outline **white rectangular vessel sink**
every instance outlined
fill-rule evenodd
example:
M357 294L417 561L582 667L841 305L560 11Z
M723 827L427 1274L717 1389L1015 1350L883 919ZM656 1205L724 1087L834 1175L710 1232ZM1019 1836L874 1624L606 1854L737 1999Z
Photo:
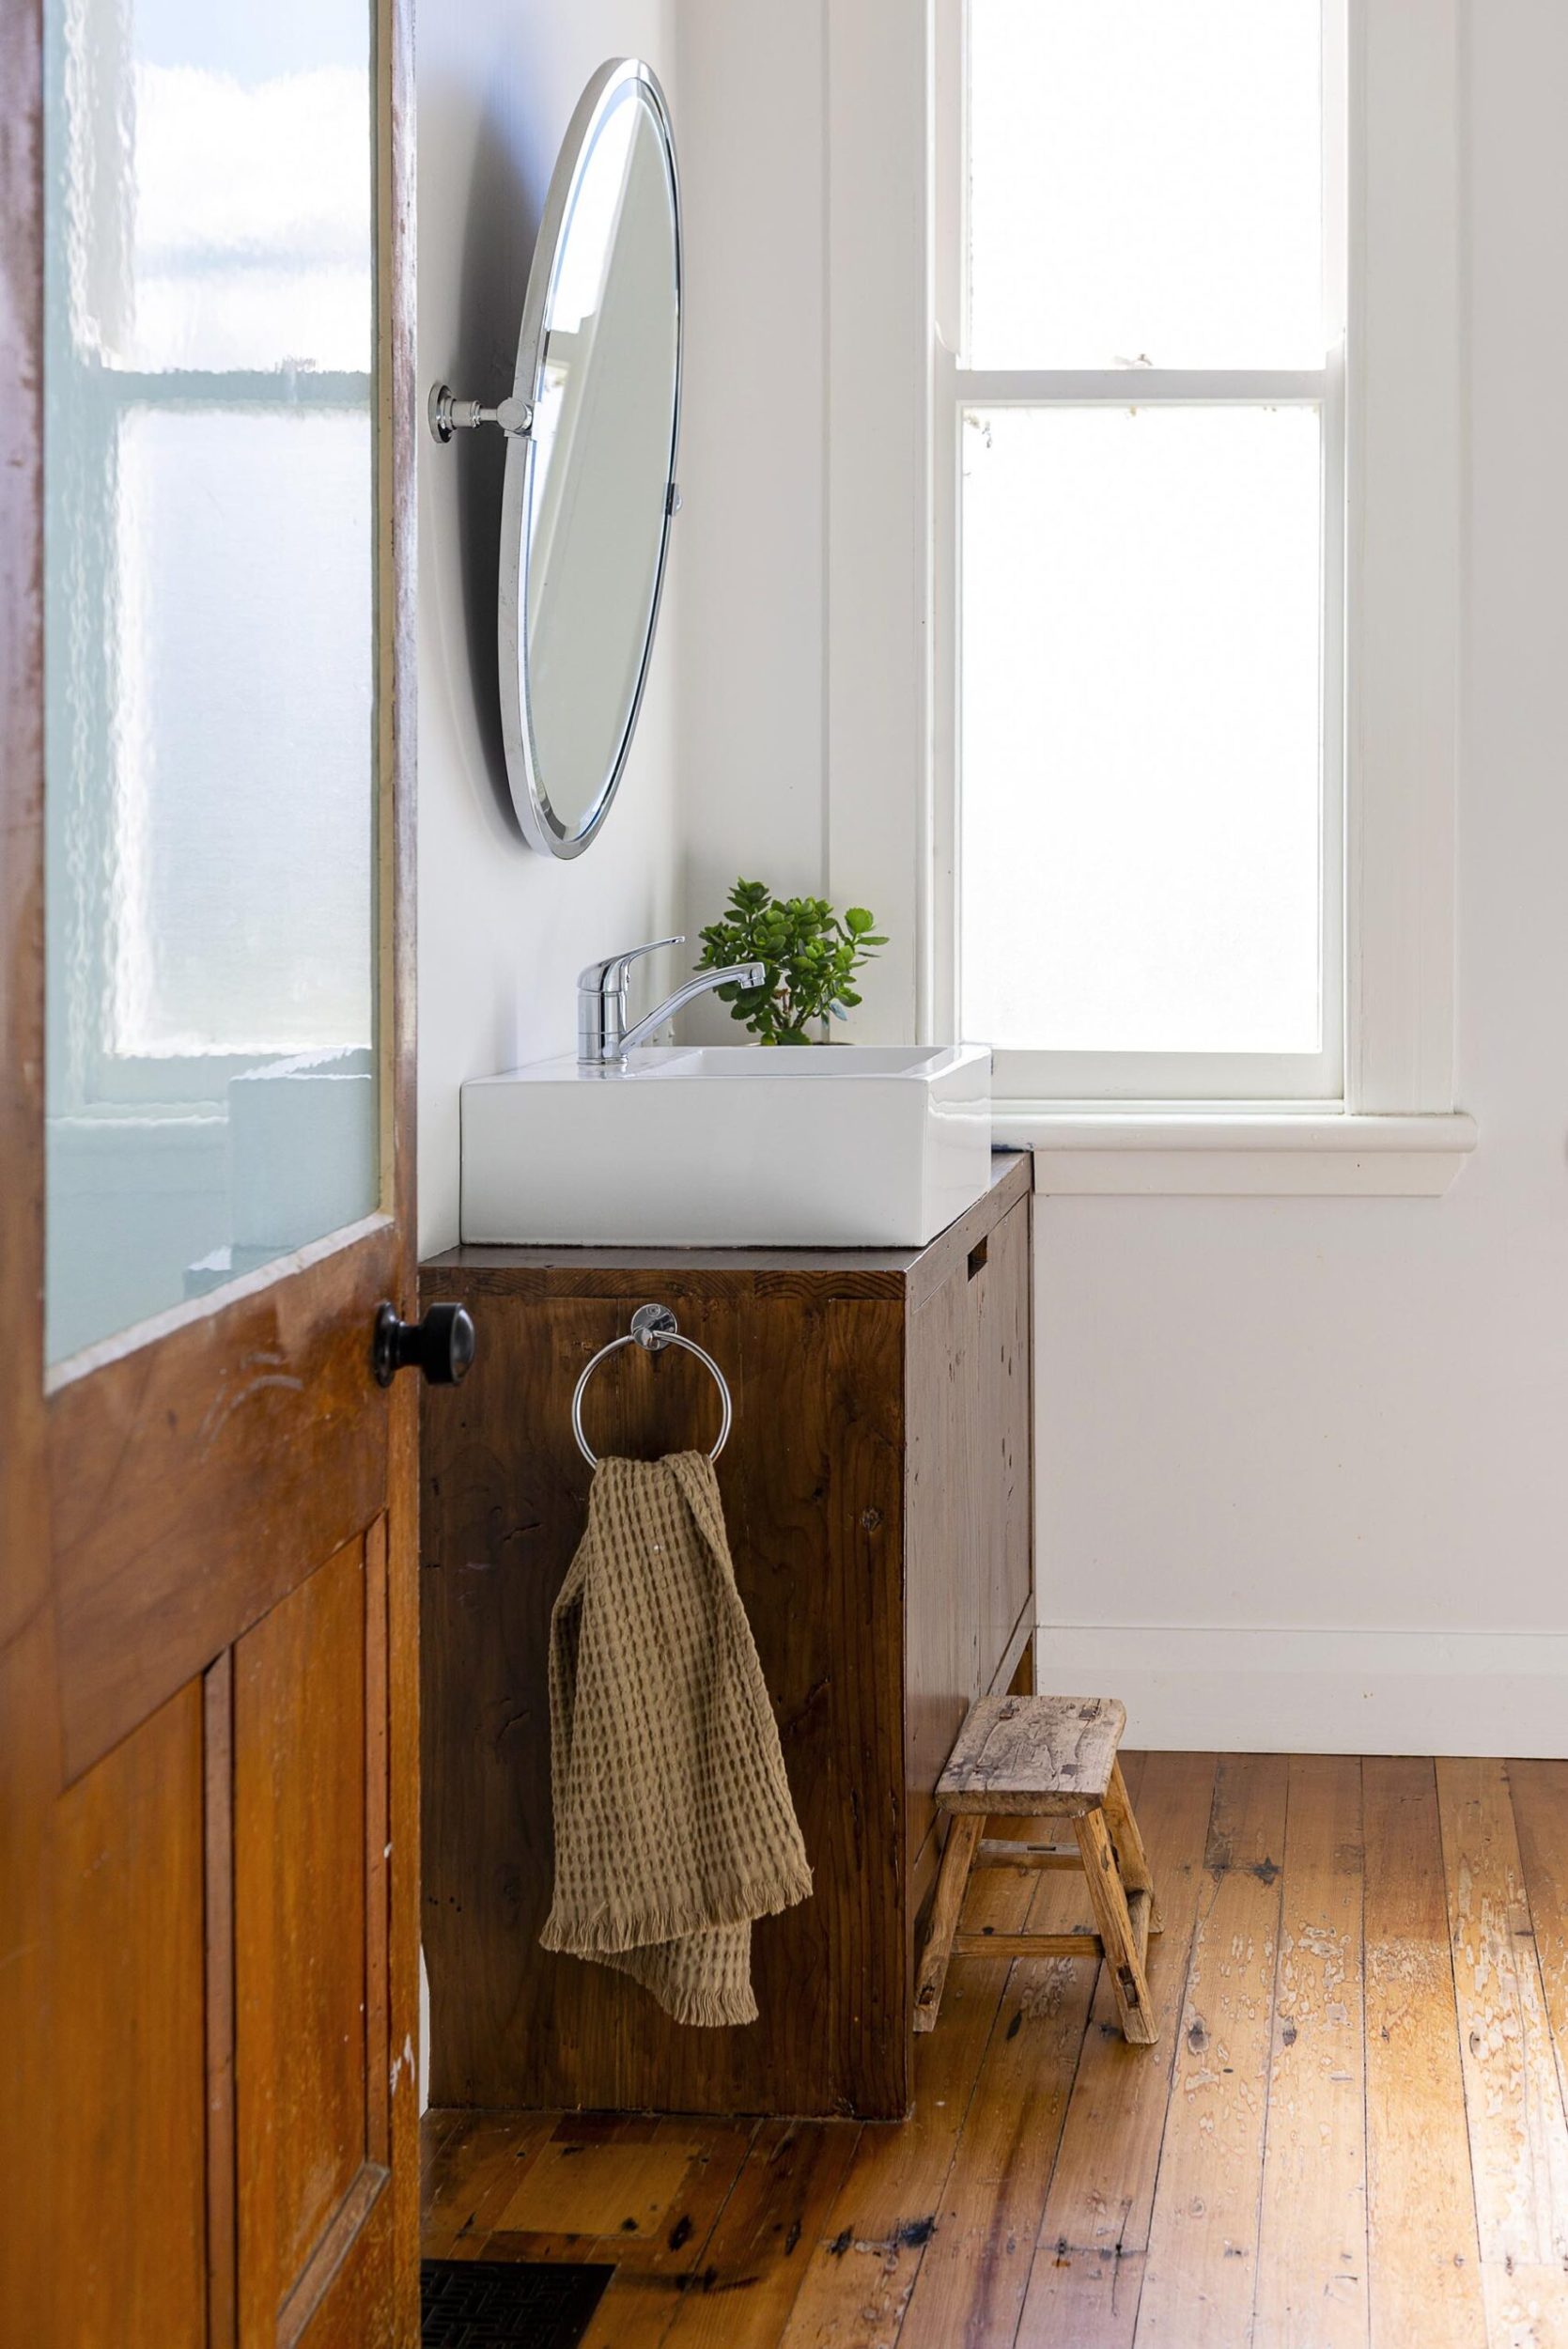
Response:
M851 1047L651 1049L633 1050L624 1070L585 1067L567 1057L466 1082L462 1088L461 1224L465 1242L668 1245L922 1246L981 1196L990 1181L990 1051L984 1046L893 1049Z

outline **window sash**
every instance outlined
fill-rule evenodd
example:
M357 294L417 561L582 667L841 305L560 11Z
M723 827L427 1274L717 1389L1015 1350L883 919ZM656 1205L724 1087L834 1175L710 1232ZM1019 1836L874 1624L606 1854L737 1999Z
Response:
M949 458L937 487L937 608L936 910L933 969L937 1016L955 1036L961 1026L960 570L958 553L961 506L960 441L964 412L977 407L1307 405L1319 410L1323 426L1322 530L1324 600L1319 855L1322 1046L1316 1054L1159 1053L998 1050L992 1082L997 1097L1015 1100L1299 1100L1315 1104L1343 1100L1345 1081L1344 889L1345 374L1341 352L1321 370L1203 372L1162 370L1049 371L968 369L943 351L939 363L940 409L949 420Z
M1321 413L1323 595L1319 875L1322 1045L1317 1054L1142 1053L998 1050L992 1086L998 1099L1034 1102L1299 1102L1316 1107L1345 1101L1347 1086L1346 879L1347 382L1343 344L1329 352L1321 370L1116 368L1102 370L977 369L964 366L967 162L963 0L940 0L937 26L936 242L933 414L937 458L933 489L932 882L926 962L927 1020L933 1034L957 1036L961 1024L960 526L962 416L975 407L1311 405ZM1326 316L1344 317L1345 28L1331 0L1324 8Z

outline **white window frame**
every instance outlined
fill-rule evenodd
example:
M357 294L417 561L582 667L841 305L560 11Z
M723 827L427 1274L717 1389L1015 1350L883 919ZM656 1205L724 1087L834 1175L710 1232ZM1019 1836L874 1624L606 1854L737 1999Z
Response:
M1347 0L1346 58L1348 319L1343 390L1345 467L1343 1083L1321 1097L1226 1099L997 1097L996 1139L1036 1147L1040 1187L1062 1190L1439 1192L1475 1143L1474 1124L1454 1109L1454 863L1461 638L1462 467L1459 0ZM893 941L872 975L860 1032L870 1041L954 1041L956 893L951 650L956 645L952 480L953 356L939 328L956 316L951 198L961 187L961 0L862 0L828 13L827 288L826 869L829 894L873 905Z

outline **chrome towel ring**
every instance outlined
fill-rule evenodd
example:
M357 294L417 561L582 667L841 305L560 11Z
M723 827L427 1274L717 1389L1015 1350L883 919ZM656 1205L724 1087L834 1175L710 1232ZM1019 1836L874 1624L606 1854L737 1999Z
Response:
M582 1417L582 1400L588 1382L598 1364L619 1348L634 1343L654 1354L672 1345L696 1357L710 1371L718 1388L722 1410L718 1437L708 1457L716 1461L729 1438L733 1420L731 1391L718 1363L700 1345L679 1333L675 1315L667 1306L648 1304L639 1307L633 1315L629 1332L609 1342L593 1355L579 1377L570 1406L572 1429L579 1450L590 1467L598 1468L598 1460L586 1440Z

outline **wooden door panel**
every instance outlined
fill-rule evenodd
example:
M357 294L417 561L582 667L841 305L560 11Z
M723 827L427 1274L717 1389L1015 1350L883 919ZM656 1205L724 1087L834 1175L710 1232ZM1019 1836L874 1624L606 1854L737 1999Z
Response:
M240 1641L235 1651L233 1818L237 1968L236 2115L241 2159L239 2248L241 2349L264 2349L300 2338L341 2282L360 2238L382 2201L388 2164L390 2058L387 2014L386 1555L384 1521L337 1552Z
M395 2189L377 2187L364 2217L349 2236L342 2263L332 2271L326 2288L318 2288L318 2277L308 2272L280 2315L277 2333L278 2349L380 2349L380 2344L403 2341L412 2349L419 2338L419 2300L417 2270L406 2261L400 2279L396 2255Z
M199 1681L181 1690L64 1796L58 1809L55 1942L59 1972L75 1985L60 2052L58 2155L71 2187L75 2224L54 2246L60 2313L55 2339L63 2349L184 2349L206 2340L206 2174L203 2155L206 2053L203 2015L203 1705Z
M45 1372L46 1103L44 763L45 153L42 0L0 9L0 2336L52 2349L414 2349L418 2337L415 2023L417 1992L416 1399L407 1378L387 1396L370 1375L376 1305L414 1306L413 1080L414 434L411 12L405 0L369 0L374 86L374 1033L380 1084L380 1213Z
M268 1279L266 1285L65 1384L51 1399L49 1434L66 1773L75 1777L274 1606L313 1565L363 1530L385 1501L389 1400L371 1376L370 1346L376 1303L397 1287L397 1232L380 1218L363 1240L345 1248L340 1237L299 1253L309 1280ZM243 1511L232 1505L237 1487L248 1497Z

